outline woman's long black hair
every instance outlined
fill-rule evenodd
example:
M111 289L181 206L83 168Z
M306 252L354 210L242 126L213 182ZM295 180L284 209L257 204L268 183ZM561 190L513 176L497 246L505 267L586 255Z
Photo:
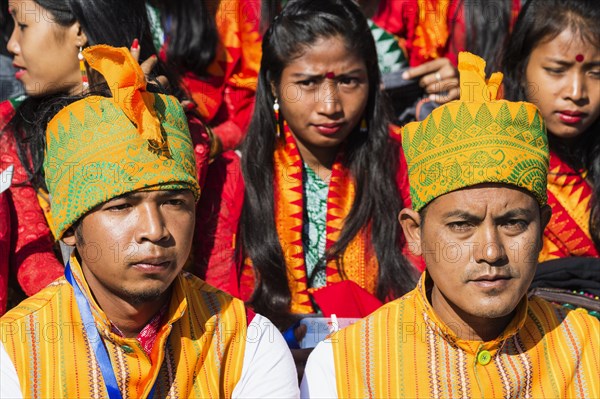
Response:
M396 181L396 174L399 163L399 144L389 137L389 113L380 88L380 78L375 45L366 21L360 10L351 0L291 0L268 30L263 40L263 54L257 89L255 109L242 150L242 169L246 186L241 222L241 237L244 254L252 260L258 279L257 287L250 301L257 311L274 318L288 313L291 301L285 257L278 238L274 215L274 169L273 158L277 143L276 124L272 110L274 99L271 89L271 83L278 85L285 66L320 38L342 37L349 49L359 54L367 65L369 84L369 97L365 115L368 122L368 133L360 133L358 125L347 139L344 164L350 170L356 185L355 199L338 240L326 253L326 259L338 259L339 271L343 276L345 265L341 264L341 258L351 240L365 227L371 224L371 239L379 264L377 296L381 299L400 296L413 288L415 283L414 269L401 253L401 230L397 221L398 212L403 208Z
M541 42L553 39L564 31L569 29L579 34L583 41L596 48L600 49L600 8L597 0L530 0L521 11L512 35L504 50L503 63L505 97L510 100L517 101L527 100L529 84L526 80L526 69L532 52ZM587 179L591 184L593 192L589 225L591 235L597 249L600 250L600 118L579 137L576 145L565 145L560 139L549 134L550 149L576 170L583 169L588 171Z
M87 45L106 44L116 47L130 47L136 37L140 42L140 62L157 53L153 44L144 0L33 0L47 11L58 25L68 27L78 21L88 40ZM6 128L13 130L18 148L18 154L32 185L37 189L47 189L44 181L43 164L45 145L45 132L47 119L56 109L55 101L68 95L68 93L51 93L53 94L37 97L28 97L18 108L15 116ZM183 93L179 88L177 75L167 68L159 61L155 70L157 75L166 76L175 95L183 98ZM100 93L104 91L99 83L94 81L94 74L90 74L90 88ZM59 100L57 104L64 102Z

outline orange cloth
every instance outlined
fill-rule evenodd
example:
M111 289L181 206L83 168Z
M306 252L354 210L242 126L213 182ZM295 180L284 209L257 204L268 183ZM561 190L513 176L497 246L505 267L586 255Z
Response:
M478 341L459 338L450 326L441 321L427 298L426 274L424 274L415 290L379 309L371 315L340 331L332 336L328 345L332 347L338 397L346 398L598 398L600 394L600 324L596 318L578 311L570 311L535 297L522 299L511 322L497 338L489 341Z
M72 257L70 262L73 274L90 304L95 323L109 355L119 387L124 398L145 398L156 380L156 398L174 397L179 398L230 397L242 374L248 321L243 303L219 291L187 273L179 274L174 282L169 307L150 354L146 354L136 338L124 338L112 331L112 324L93 298L76 257ZM60 278L39 293L23 302L0 319L0 339L16 368L24 397L47 398L91 398L108 397L100 369L84 330L72 287L64 278Z
M254 98L262 54L260 28L260 2L249 0L220 0L214 17L219 37L215 59L207 70L209 77L200 77L192 73L186 73L183 77L183 82L191 95L205 121L211 126L221 142L224 150L234 149L242 140L250 120L254 104Z
M303 199L302 160L294 138L286 125L284 130L285 136L285 144L280 144L274 153L275 221L281 247L285 255L288 272L288 283L292 296L291 313L315 313L309 295L304 251L302 240L303 212ZM343 167L341 161L343 155L340 151L333 166L327 201L326 234L326 249L330 248L337 240L354 201L355 190L354 183L349 170ZM370 235L369 227L362 230L350 243L344 253L342 261L344 273L348 279L353 281L372 294L376 291L378 271L378 263L369 239ZM242 298L249 298L254 290L254 274L251 261L247 258L242 266L241 291ZM326 267L326 277L327 285L342 281L337 260L328 260Z

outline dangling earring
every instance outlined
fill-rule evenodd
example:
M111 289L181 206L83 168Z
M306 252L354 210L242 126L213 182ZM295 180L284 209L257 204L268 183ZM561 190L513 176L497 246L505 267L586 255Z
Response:
M277 137L280 137L281 133L280 124L280 116L279 111L280 107L278 103L278 99L276 97L273 104L273 109L275 118L276 126L276 133Z
M84 59L82 52L82 48L80 45L78 55L80 71L81 75L83 91L85 91L89 88L89 84L87 72Z
M364 134L366 134L368 131L368 127L367 123L366 118L362 117L364 118L361 120L360 128L360 132Z

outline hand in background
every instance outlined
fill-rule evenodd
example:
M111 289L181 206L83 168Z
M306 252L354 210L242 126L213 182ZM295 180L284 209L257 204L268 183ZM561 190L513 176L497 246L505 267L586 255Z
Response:
M438 58L408 70L402 75L403 79L417 79L420 85L429 96L430 100L443 104L459 98L460 93L460 89L458 71L447 58Z

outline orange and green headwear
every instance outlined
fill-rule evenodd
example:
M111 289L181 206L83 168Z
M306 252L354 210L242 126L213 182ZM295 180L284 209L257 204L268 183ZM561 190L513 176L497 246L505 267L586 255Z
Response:
M402 137L403 147L407 161L411 196L413 209L419 211L435 198L455 190L483 183L501 183L517 186L530 192L542 206L547 202L546 188L549 157L549 152L545 126L540 112L533 104L525 102L512 102L496 99L503 75L497 72L485 79L485 61L479 57L463 51L459 55L460 99L436 108L424 121L408 123L403 129Z
M83 54L89 66L103 75L114 97L89 96L70 104L57 113L47 126L47 144L44 165L46 183L50 193L52 215L51 230L56 238L60 240L67 229L96 206L126 193L138 190L172 190L189 189L198 198L200 190L197 180L194 153L186 117L178 100L171 96L147 92L144 73L127 48L116 48L104 45L97 45L84 50Z

